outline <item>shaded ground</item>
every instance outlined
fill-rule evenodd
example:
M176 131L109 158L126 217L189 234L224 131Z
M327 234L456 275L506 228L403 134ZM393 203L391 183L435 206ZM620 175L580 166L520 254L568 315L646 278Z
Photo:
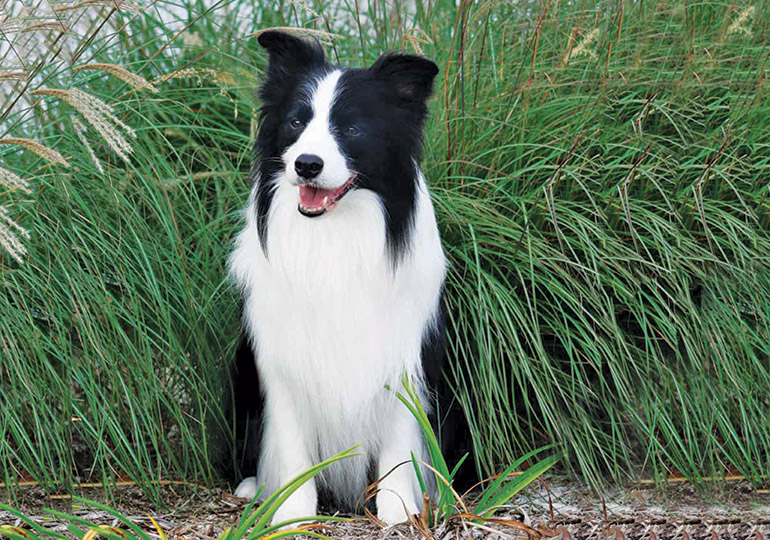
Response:
M568 539L678 539L685 540L708 539L770 540L770 490L754 490L745 482L732 482L710 501L702 498L686 483L672 485L665 493L648 485L607 493L603 501L583 488L566 481L549 480L531 488L526 495L519 497L500 515L521 521L538 531L542 538ZM245 505L221 489L191 491L172 486L163 488L166 508L154 509L136 487L118 488L113 507L149 531L153 531L148 515L152 515L172 540L214 540L228 527L236 523ZM67 532L64 524L44 514L43 508L52 508L76 515L95 523L116 526L121 525L107 513L73 505L72 500L47 498L39 488L25 488L14 506L46 526L63 533ZM345 524L336 525L329 535L341 539L414 539L423 538L416 529L407 525L383 529L362 517ZM497 525L448 524L433 532L437 540L453 540L461 538L526 538L525 534L510 528ZM0 524L22 526L17 518L0 510ZM103 491L84 489L81 496L104 501Z

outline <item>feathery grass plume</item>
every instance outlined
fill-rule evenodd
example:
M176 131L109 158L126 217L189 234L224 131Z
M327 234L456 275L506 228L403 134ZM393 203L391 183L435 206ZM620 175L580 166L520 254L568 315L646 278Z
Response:
M27 79L28 75L26 71L19 70L17 71L9 71L4 73L0 73L0 82L5 81L22 81Z
M751 35L751 30L747 24L753 16L755 12L755 6L749 6L741 11L737 19L730 24L726 31L725 35L729 36L735 33L741 33L747 36L747 37Z
M15 17L10 17L0 21L0 30L4 33L10 34L18 32L23 28L22 22L19 18Z
M76 134L88 152L94 164L100 173L103 174L104 170L102 165L88 141L85 135L86 128L79 119L73 117L72 124Z
M0 168L0 185L3 185L11 189L18 189L30 195L31 193L28 182L24 179L14 173L3 168Z
M33 139L17 138L2 138L0 141L0 145L16 145L34 153L52 163L58 163L67 167L71 166L62 155L57 151L43 145Z
M341 38L341 35L317 29L280 26L275 26L277 27L264 28L246 35L245 37L254 37L269 31L278 31L299 36L306 36L308 35L317 37L336 38ZM318 17L318 14L311 11L313 13Z
M29 239L30 235L28 231L22 227L11 218L7 210L4 206L0 206L0 244L7 253L19 263L23 264L23 257L28 252L19 239L19 235L25 239Z
M101 63L92 63L85 65L76 67L72 71L90 70L103 71L139 89L147 89L154 93L158 93L158 89L148 81L142 77L127 70L120 65Z
M61 22L57 21L42 21L25 27L21 29L20 33L26 33L38 31L43 30L55 30L66 31L67 27Z
M183 34L182 38L185 45L191 47L198 47L203 46L204 43L203 40L198 32L191 31Z
M563 60L563 64L567 64L572 59L584 55L586 55L596 60L596 54L594 50L590 48L593 43L598 36L600 32L599 28L595 28L585 36L581 42L567 53Z
M423 55L425 54L420 44L429 45L433 45L433 41L425 31L419 28L414 28L404 36L404 40L410 44L418 55Z
M173 79L179 79L196 78L200 82L205 80L212 81L217 81L219 74L216 70L208 68L184 68L164 75L156 79L153 83L164 82Z
M135 139L136 135L133 129L128 126L116 117L112 107L98 98L76 88L72 88L68 90L54 89L42 89L31 92L33 96L42 95L56 97L71 105L91 124L104 139L112 150L116 152L125 162L129 162L128 154L133 153L133 148L117 128L121 128L129 136Z
M235 80L230 73L207 68L185 68L163 76L156 80L164 82L171 79L190 79L194 78L198 80L199 84L203 81L213 82L221 86L226 86L234 84Z
M322 18L322 14L308 6L304 1L300 0L289 0L288 4L291 5L293 10L299 9L309 14L313 17L320 19ZM278 29L278 27L275 28Z
M342 38L341 35L325 31L315 29L279 26L277 27L265 28L245 35L244 38L254 37L268 31L279 31L295 35L301 37L309 36L317 38L324 44L331 44L333 40ZM316 13L311 10L307 9L312 13Z
M217 85L220 89L220 95L228 95L228 88L236 82L230 73L207 68L184 68L162 76L155 80L154 83L161 83L173 79L195 79L199 86L205 81L211 82Z
M133 13L138 13L142 10L142 6L138 3L131 0L84 0L73 4L71 4L53 7L53 11L60 13L88 7L109 7Z

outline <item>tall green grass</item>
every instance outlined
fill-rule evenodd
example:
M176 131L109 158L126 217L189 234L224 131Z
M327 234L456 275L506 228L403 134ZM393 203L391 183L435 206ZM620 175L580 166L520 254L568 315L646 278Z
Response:
M468 13L476 62L466 60L467 73L456 76L454 104L447 106L445 161L433 175L444 179L437 193L445 241L454 263L448 294L453 330L449 345L459 362L455 373L466 409L471 412L482 465L512 461L536 440L566 442L573 465L597 485L608 471L617 481L639 474L661 478L680 473L694 480L736 471L757 481L770 464L767 390L770 386L769 335L768 138L765 59L769 49L765 6L737 8L727 3L580 4L580 9L546 3L533 7L534 19L503 34L485 30L482 11ZM498 54L496 76L479 58Z
M531 2L358 2L257 5L236 0L182 2L146 2L142 12L96 8L90 24L46 31L47 56L29 67L30 84L15 83L2 103L2 137L33 137L62 153L72 167L57 166L15 146L0 146L0 164L30 181L34 194L0 189L0 203L30 234L23 264L1 256L0 333L0 474L9 488L27 479L64 491L85 480L133 479L154 494L153 480L176 477L204 484L219 481L219 465L235 461L223 444L233 431L225 410L228 364L238 333L238 300L224 278L227 253L247 191L257 86L266 62L250 32L272 26L301 26L335 34L322 37L333 60L361 66L390 48L425 53L440 65L422 164L431 185L450 267L448 288L450 374L471 421L479 469L490 474L545 443L563 443L572 469L599 487L606 479L683 474L695 481L736 471L757 482L770 465L770 335L770 250L767 195L770 164L768 7L763 3L605 2L546 0ZM86 122L88 141L105 171L100 173L72 124L79 114L56 96L30 97L32 89L77 87L114 105L117 116L137 132L126 164ZM102 72L71 69L89 62L120 64L157 85L158 93L136 89ZM73 65L54 53L65 40L75 40ZM181 20L169 25L171 5Z

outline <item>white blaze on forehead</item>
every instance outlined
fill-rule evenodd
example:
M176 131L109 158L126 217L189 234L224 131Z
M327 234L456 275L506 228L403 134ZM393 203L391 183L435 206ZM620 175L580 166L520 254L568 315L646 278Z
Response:
M335 70L329 74L319 82L313 94L311 103L314 115L313 121L317 120L321 123L329 125L330 121L331 110L336 97L336 91L338 82L342 74L341 70Z
M298 184L298 177L294 168L294 164L297 157L303 154L310 154L319 156L324 162L322 172L313 182L320 187L331 189L342 186L352 175L352 171L348 169L346 161L333 134L333 127L330 120L331 112L336 96L338 82L342 74L342 70L335 70L322 77L314 87L309 89L309 103L313 112L312 118L295 143L288 147L283 156L286 167L286 176L290 183Z

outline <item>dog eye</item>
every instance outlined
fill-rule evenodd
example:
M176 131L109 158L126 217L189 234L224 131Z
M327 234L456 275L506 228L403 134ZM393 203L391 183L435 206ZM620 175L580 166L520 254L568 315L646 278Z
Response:
M361 132L358 128L354 126L349 126L345 131L345 135L349 137L353 137L357 136L361 134Z
M289 123L292 129L299 129L302 125L302 123L299 119L295 118L292 118Z

